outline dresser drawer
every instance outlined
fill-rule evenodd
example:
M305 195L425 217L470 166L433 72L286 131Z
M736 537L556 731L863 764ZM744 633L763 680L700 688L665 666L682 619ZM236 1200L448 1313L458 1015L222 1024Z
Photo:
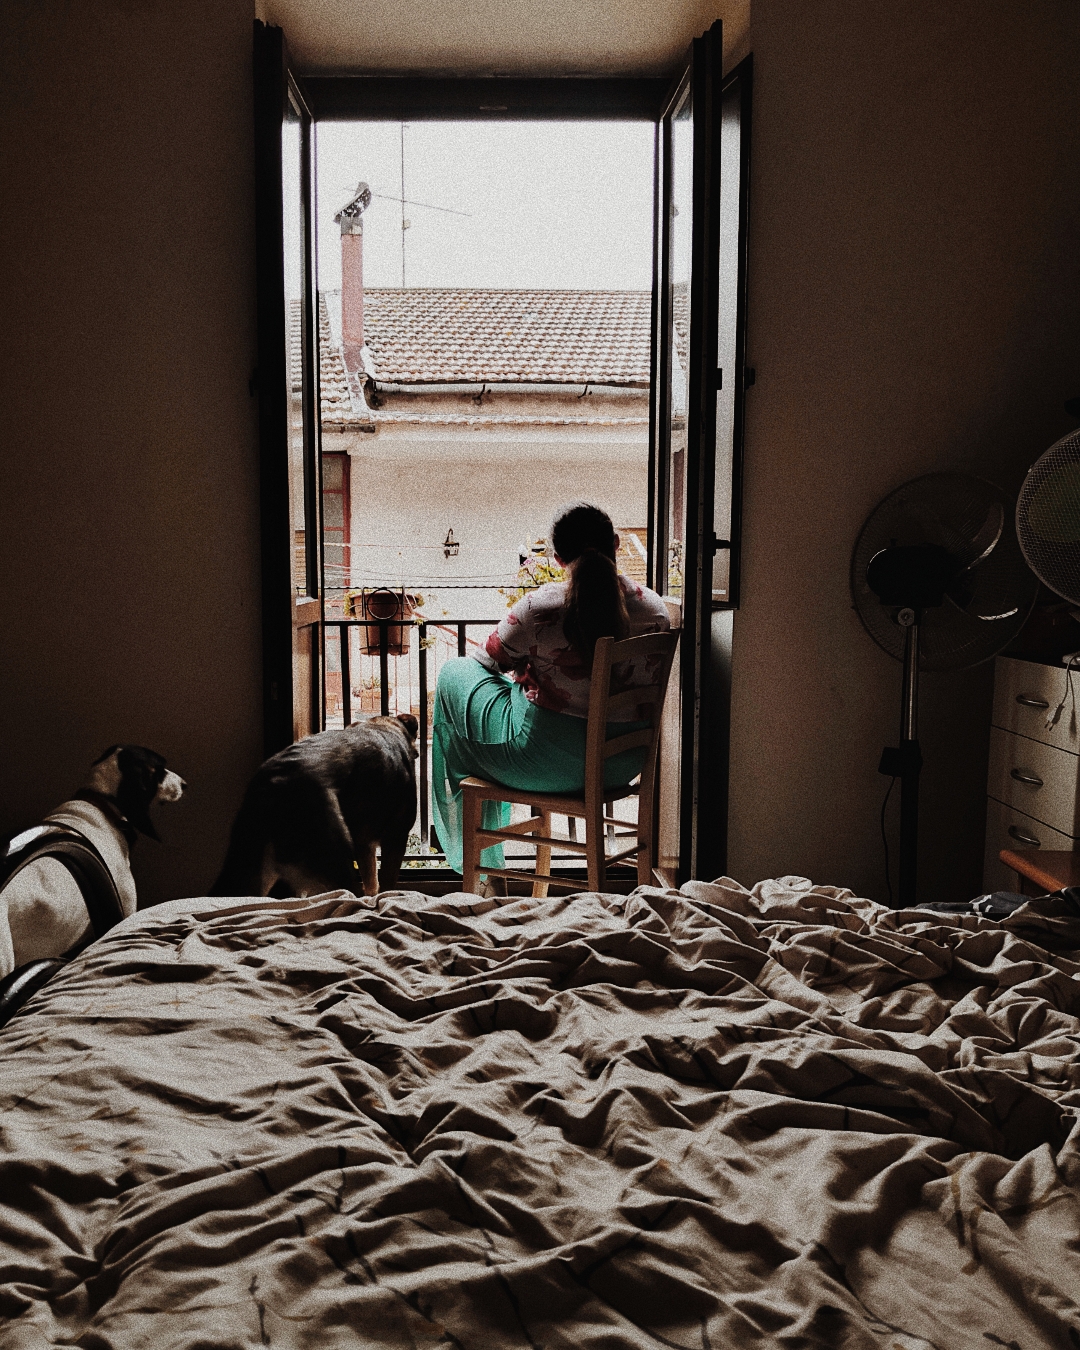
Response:
M1072 850L1077 842L1072 838L1048 826L997 801L989 800L987 804L987 819L983 882L985 891L1003 890L1019 891L1020 883L1017 874L1000 862L999 854L1002 849L1018 850L1040 848L1046 850Z
M1080 757L1034 740L991 727L987 795L1069 836L1080 835L1077 807L1077 785Z
M1078 704L1078 725L1074 726L1072 699L1068 700L1055 727L1047 728L1045 723L1048 716L1061 700L1066 688L1066 671L1062 668L1002 657L996 661L992 722L996 726L1074 753L1080 753L1080 669L1073 668L1072 681Z
M990 728L990 767L987 772L987 795L1069 836L1080 834L1080 824L1077 820L1076 780L1080 767L1080 758L1025 736L1012 736L995 725Z

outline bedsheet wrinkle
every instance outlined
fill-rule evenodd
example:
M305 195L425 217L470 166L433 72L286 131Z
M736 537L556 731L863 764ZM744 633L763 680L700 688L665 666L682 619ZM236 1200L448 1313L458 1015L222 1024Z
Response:
M305 901L180 901L132 916L70 964L0 1034L0 1350L54 1347L460 1347L464 1350L769 1346L897 1350L1080 1349L1080 922L1054 900L1032 901L1004 920L885 909L846 891L789 876L746 889L729 879L620 896L587 894L541 901L337 893Z

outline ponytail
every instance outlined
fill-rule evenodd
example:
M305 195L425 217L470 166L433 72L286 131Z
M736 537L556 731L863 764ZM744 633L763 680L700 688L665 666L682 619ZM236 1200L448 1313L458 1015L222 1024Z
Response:
M579 504L560 513L552 528L552 545L564 563L571 564L563 624L565 633L586 669L590 669L597 638L608 636L623 638L629 633L629 620L624 596L615 561L615 533L609 517L596 506Z

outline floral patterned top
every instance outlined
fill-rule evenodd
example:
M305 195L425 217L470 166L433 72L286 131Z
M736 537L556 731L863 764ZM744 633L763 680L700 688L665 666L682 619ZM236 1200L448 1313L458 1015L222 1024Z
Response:
M487 640L486 648L474 655L488 670L507 672L523 686L526 698L542 708L583 718L587 717L590 674L564 633L563 622L567 582L545 584L518 601ZM619 574L630 622L630 636L666 631L670 626L667 608L658 594ZM630 661L618 673L618 689L624 689L648 683L644 667L638 671Z

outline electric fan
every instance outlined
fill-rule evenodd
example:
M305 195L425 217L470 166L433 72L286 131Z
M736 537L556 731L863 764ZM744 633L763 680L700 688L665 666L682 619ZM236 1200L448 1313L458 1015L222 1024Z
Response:
M1047 587L1074 605L1080 605L1080 430L1063 437L1043 454L1029 470L1018 499L1016 510L1016 530L1020 546L1030 568Z
M882 753L879 771L900 780L901 794L898 898L901 908L915 904L918 831L918 789L922 760L918 737L918 688L920 672L962 669L992 658L1019 633L1036 599L1038 583L1025 563L1013 528L1013 502L994 485L972 476L937 472L910 481L885 498L865 521L856 541L851 562L851 587L855 607L868 634L890 655L903 662L900 742ZM1075 498L1080 505L1080 473L1077 469ZM1073 549L1080 560L1080 524Z

